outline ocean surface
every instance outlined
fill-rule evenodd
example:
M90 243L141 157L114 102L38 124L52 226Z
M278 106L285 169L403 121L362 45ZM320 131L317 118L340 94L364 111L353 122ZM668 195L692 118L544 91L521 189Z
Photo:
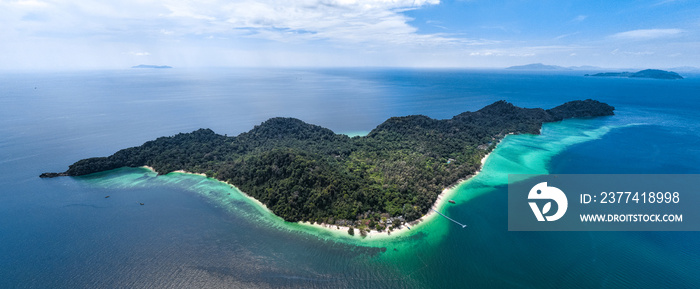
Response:
M507 173L592 173L699 174L700 170L700 75L687 75L683 81L583 77L584 72L517 72L507 71L379 69L271 69L129 70L65 72L0 72L0 288L695 288L700 287L700 234L696 232L508 232L507 227ZM473 111L501 99L523 107L553 107L568 101L591 98L616 106L616 116L545 124L541 135L512 135L503 140L487 161L482 173L461 185L453 199L458 203L440 208L447 215L469 226L464 229L441 217L421 224L402 236L374 240L354 238L282 221L228 186L200 176L176 173L160 176L141 168L126 168L79 178L39 179L39 173L62 171L79 159L102 156L161 137L208 127L221 134L237 135L274 116L294 117L349 135L363 135L391 116L419 114L444 120L465 111Z

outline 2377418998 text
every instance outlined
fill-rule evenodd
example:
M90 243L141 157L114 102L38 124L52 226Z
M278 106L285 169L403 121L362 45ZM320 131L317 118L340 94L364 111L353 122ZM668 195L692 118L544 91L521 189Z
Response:
M622 204L630 203L631 204L676 204L680 202L680 196L679 192L624 192L621 191L617 192L601 192L598 196L589 194L580 194L580 203L585 204L593 203Z

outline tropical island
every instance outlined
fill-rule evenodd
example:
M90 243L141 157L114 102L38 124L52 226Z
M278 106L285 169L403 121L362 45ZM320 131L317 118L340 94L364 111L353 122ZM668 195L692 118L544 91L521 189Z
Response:
M634 78L641 78L664 79L682 79L684 78L675 72L655 69L646 69L634 73L628 72L613 72L599 73L591 75L587 74L584 76L603 77L611 77Z
M353 138L292 118L272 118L246 132L234 137L216 134L208 128L149 141L140 146L121 150L108 157L98 157L79 160L62 173L44 173L39 177L80 176L126 167L150 167L159 174L181 171L202 174L233 185L262 203L275 214L290 222L307 222L359 228L361 233L371 230L391 230L418 219L429 211L443 190L474 174L482 166L481 161L507 134L539 134L543 123L560 121L569 118L593 117L614 115L614 107L591 99L582 101L571 101L551 109L521 108L504 101L499 101L474 112L464 112L450 119L438 120L420 115L393 117L378 126L366 136Z

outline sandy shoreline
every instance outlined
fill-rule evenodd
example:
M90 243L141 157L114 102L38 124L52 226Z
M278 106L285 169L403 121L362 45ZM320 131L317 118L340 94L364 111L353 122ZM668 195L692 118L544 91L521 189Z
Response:
M454 184L444 189L438 196L430 211L425 215L418 219L410 223L410 225L415 225L426 222L431 220L438 215L435 211L439 211L457 192L460 185L479 174L482 170L488 158L495 149L495 148L485 155L481 160L481 165L475 173L465 177L459 180ZM498 141L497 146L503 138Z
M244 196L246 197L256 204L263 208L268 212L272 214L274 214L266 205L258 200L247 194L238 188L234 185L214 178L210 178L205 175L207 174L190 172L183 170L177 170L172 172L172 173L176 173L189 174L202 176L206 178L212 179L230 186L230 187L234 188ZM142 166L142 168L145 168L156 173L158 173L155 169L149 166Z
M459 180L454 184L444 189L438 196L430 211L425 215L418 219L403 225L395 229L390 232L386 230L381 232L374 230L367 232L366 239L377 239L395 236L399 236L407 232L411 229L416 229L433 219L438 215L435 211L439 211L454 194L458 191L457 188L463 183L467 181L481 172L484 166L486 161L493 151L493 150L481 158L481 165L475 173ZM350 227L328 224L313 224L309 222L297 222L296 224L302 225L329 231L333 233L341 233L349 237L348 231ZM266 205L249 195L239 189L232 184L217 179L211 178L212 179L226 184L238 190L241 194L249 199L253 202L272 214L274 214ZM178 170L174 173L192 174L207 177L205 174L189 172L182 170ZM362 238L358 229L355 229L354 237ZM154 168L147 166L142 167L157 173ZM496 146L505 138L499 140Z

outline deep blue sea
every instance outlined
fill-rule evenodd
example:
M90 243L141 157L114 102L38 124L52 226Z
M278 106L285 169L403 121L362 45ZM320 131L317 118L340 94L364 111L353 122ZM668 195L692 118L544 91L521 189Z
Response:
M700 234L696 232L508 232L507 227L507 188L502 178L509 173L593 173L700 174L700 75L687 75L682 81L584 77L585 72L536 72L406 69L189 69L131 70L0 73L0 288L700 288ZM615 117L571 120L544 125L541 135L508 136L487 161L482 173L458 189L457 204L445 209L444 213L469 225L463 230L441 218L425 223L401 238L372 241L335 236L281 221L223 184L199 176L180 174L158 176L144 169L125 169L79 178L39 179L39 173L65 171L68 165L83 158L109 155L120 149L138 145L158 137L209 127L219 134L237 135L274 116L294 117L347 134L364 134L391 116L421 114L440 119L475 110L502 99L519 106L550 108L571 100L593 98L617 107Z

